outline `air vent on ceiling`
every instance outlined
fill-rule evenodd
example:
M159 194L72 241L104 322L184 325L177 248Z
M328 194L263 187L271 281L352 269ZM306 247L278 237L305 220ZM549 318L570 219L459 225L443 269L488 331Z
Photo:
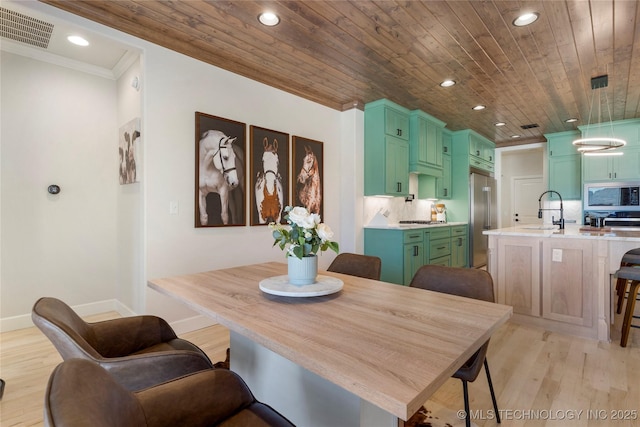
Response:
M539 127L540 126L536 123L531 123L533 124L522 125L520 126L521 128L527 130L525 129L530 129Z
M53 31L54 25L8 9L0 6L0 36L8 39L42 48L47 48Z

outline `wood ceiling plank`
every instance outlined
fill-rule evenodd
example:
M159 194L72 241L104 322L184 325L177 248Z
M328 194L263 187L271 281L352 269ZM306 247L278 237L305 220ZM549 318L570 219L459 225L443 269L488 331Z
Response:
M542 133L575 129L562 121L569 116L578 116L586 125L593 93L590 86L591 76L610 73L609 97L612 101L614 120L640 116L640 79L639 2L620 0L490 0L480 1L342 0L310 1L288 0L252 1L162 1L40 0L52 5L227 70L338 110L351 106L354 100L368 102L385 97L411 109L419 108L446 122L449 129L470 128L500 143L511 144L510 134L518 133L527 141L540 139ZM510 24L517 13L526 8L535 8L542 18L530 27L516 29ZM274 7L282 16L281 25L269 29L258 24L256 17L263 6ZM447 76L459 81L455 87L444 89L437 86ZM488 106L487 110L470 113L469 107L479 102ZM523 131L518 125L537 122L541 128ZM492 124L499 119L508 125L497 129Z
M626 81L627 99L623 118L629 119L633 118L640 117L640 72L637 71L640 70L640 29L638 29L637 23L640 22L640 6L636 1L636 7L634 25L634 34L632 44L631 64L630 65L628 77L626 79L622 78L620 79Z
M238 7L220 8L221 2L207 4L192 2L176 2L171 4L162 3L153 8L163 13L166 18L171 20L171 24L167 24L198 35L207 43L216 44L221 42L226 43L226 49L231 49L235 56L245 56L246 61L260 59L259 68L276 76L279 82L287 81L287 87L294 87L298 85L308 91L316 89L318 93L333 93L333 104L342 105L353 91L345 91L343 82L351 80L354 86L360 83L353 76L331 66L319 56L307 51L298 49L283 41L283 36L278 36L278 27L272 28L263 27L255 18L255 23L246 20L246 15L257 16L253 11ZM263 44L278 45L277 56L263 48ZM221 21L214 30L207 24L213 20ZM236 30L242 23L246 23L241 34ZM146 1L141 1L141 6L149 3Z
M611 102L613 115L626 117L627 105L628 96L638 89L629 87L627 83L627 77L633 72L631 67L633 56L633 51L635 31L635 19L638 12L638 2L623 2L614 3L613 27L614 45L612 68L609 81L612 95ZM636 68L635 73L640 75L640 69Z

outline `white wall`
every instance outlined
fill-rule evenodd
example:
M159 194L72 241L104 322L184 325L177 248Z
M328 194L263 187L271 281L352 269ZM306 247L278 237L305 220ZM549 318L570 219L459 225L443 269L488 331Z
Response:
M144 190L145 180L141 178L139 182L118 186L116 204L117 220L116 224L117 232L117 282L116 297L121 305L139 313L144 312L145 308L144 289L139 285L144 282L144 264L145 256L144 233ZM117 81L117 99L118 129L132 120L142 116L141 103L141 90L137 90L130 85L135 76L140 80L142 73L140 58L124 72ZM145 137L143 133L136 149L137 162L136 167L138 176L144 177L144 143Z
M147 189L146 203L147 271L148 278L161 277L266 261L284 261L284 253L277 248L272 248L271 232L264 226L194 228L195 193L194 184L195 165L194 114L197 111L246 123L248 138L250 124L323 142L325 167L324 176L324 220L332 227L338 239L342 239L340 189L341 176L340 167L342 113L316 104L156 46L145 46L144 111L145 177ZM169 300L149 290L147 309L171 320L185 316L186 312L176 312ZM324 253L320 258L320 267L326 267L334 257L331 253ZM179 215L169 215L169 203L176 200L179 205Z
M2 120L1 231L2 319L4 328L8 316L28 316L33 302L42 295L54 295L75 306L113 299L136 312L156 313L172 321L203 322L193 312L147 288L147 279L265 261L284 261L284 253L273 247L270 232L266 226L194 228L195 111L247 123L247 138L250 124L324 142L324 221L330 225L343 248L362 248L361 237L357 231L362 221L362 189L363 111L339 112L247 79L36 2L33 6L140 49L143 59L129 68L116 82L13 55L2 57ZM122 186L118 183L117 152L118 128L139 114L142 120L141 183ZM58 198L47 197L46 186L54 181L63 187ZM139 74L142 90L135 94L129 86L132 75ZM327 251L320 258L320 268L326 268L336 255ZM169 215L169 202L178 201L178 215Z
M117 160L116 89L114 81L16 55L2 52L1 107L1 142L2 146L1 183L2 212L0 230L2 250L1 303L0 308L3 320L30 313L32 305L40 296L55 295L74 305L115 298L116 266L116 223ZM47 193L49 184L60 185L62 192L54 196Z

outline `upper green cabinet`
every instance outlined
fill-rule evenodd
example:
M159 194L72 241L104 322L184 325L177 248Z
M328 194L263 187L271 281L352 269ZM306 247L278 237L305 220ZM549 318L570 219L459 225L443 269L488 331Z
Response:
M364 123L365 127L364 159L365 179L364 196L378 195L405 196L409 193L409 140L410 136L409 115L409 110L388 100L382 99L365 105Z
M580 132L576 131L567 131L550 134L545 134L547 141L548 171L549 176L548 183L548 189L558 191L564 200L580 200L582 196L581 191L581 172L582 156L571 143L580 136ZM551 199L557 198L556 194L551 193L547 196Z
M579 127L582 131L582 137L592 137L600 135L611 136L624 139L628 145L615 150L623 154L614 156L589 156L585 155L582 160L582 176L583 182L604 181L621 181L636 180L640 179L640 119L632 119L596 125L590 125L588 127Z
M618 181L637 180L640 176L640 148L627 148L623 149L619 149L623 154L619 156L584 156L583 178L585 182L594 181L610 181L608 180Z
M470 167L481 169L493 174L495 167L495 144L491 141L471 130L470 129L459 131L453 133L453 144L460 149L466 148L468 157L468 162Z
M415 110L410 112L410 157L409 170L412 172L434 176L441 177L443 173L443 130L446 124L439 120L420 110Z
M452 159L451 161L452 139L451 132L447 129L442 129L442 143L441 148L442 168L442 172L440 176L436 176L429 174L420 174L418 177L418 199L430 198L441 199L451 199L452 195Z

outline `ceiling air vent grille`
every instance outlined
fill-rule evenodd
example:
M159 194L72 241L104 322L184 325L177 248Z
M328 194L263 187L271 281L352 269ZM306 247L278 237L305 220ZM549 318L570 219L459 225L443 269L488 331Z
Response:
M12 40L34 46L43 48L47 48L53 31L54 25L28 16L2 7L0 7L0 36Z
M521 128L527 130L525 129L530 129L539 127L540 126L536 123L531 123L533 124L522 125L520 126Z

